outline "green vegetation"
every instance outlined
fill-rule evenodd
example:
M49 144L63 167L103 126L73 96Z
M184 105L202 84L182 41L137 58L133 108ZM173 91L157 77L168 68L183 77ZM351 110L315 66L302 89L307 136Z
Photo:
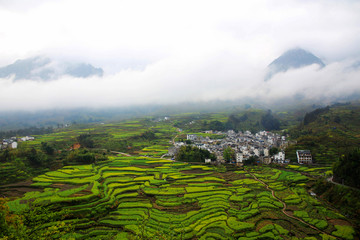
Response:
M354 229L349 226L337 225L335 225L336 231L335 230L332 234L335 236L345 239L353 239L353 235L355 234Z
M333 168L334 180L335 181L341 182L349 186L360 188L360 149L354 149L354 150L350 152L345 154L344 156L340 157L340 160L335 164Z
M210 153L195 147L186 146L180 149L176 159L182 162L161 158L172 144L174 138L185 138L178 128L183 128L183 132L193 133L207 125L226 126L228 119L227 113L201 115L197 114L177 115L166 121L154 121L147 119L129 121L113 124L76 125L47 134L37 136L34 141L21 143L18 150L1 151L0 176L4 184L33 177L32 181L0 186L0 194L9 195L11 199L0 198L0 239L25 239L29 236L33 239L189 239L313 239L337 237L347 239L356 238L356 231L344 215L330 208L320 199L309 195L310 188L326 199L343 204L341 210L347 213L351 210L360 208L356 192L320 180L332 171L330 166L317 166L289 165L285 167L265 166L252 166L237 167L233 165L216 166L199 164L206 158L213 158ZM252 123L246 119L242 123L259 125L268 124L260 118L271 113L250 109L246 112L248 118L252 119L251 111L259 119ZM283 207L289 215L300 219L289 217L283 213ZM358 214L354 211L352 217L358 220ZM308 123L307 127L316 124L316 120ZM309 225L326 233L310 228ZM236 118L244 116L239 113ZM219 135L208 135L215 138ZM325 114L331 113L331 108ZM124 152L130 156L117 152Z
M204 163L205 159L217 160L215 155L210 153L209 151L197 148L198 147L188 146L182 146L177 153L175 157L175 158L177 161L186 162L199 162Z
M223 153L223 157L226 162L232 162L230 161L235 160L236 156L235 158L235 151L230 147L228 147L224 149Z
M360 190L350 188L345 186L337 185L332 184L325 180L321 180L319 179L316 183L314 187L315 192L319 195L321 195L323 199L331 203L339 209L345 214L349 217L353 219L360 219L360 212L353 209L360 209Z
M272 114L270 110L266 111L258 109L248 109L238 113L234 113L230 114L226 121L222 120L213 120L209 122L205 121L203 122L202 129L207 130L215 130L220 131L229 130L244 131L249 130L252 132L256 132L262 130L279 130L281 124L279 119L275 118Z
M265 167L248 167L244 169L238 169L234 172L230 170L233 166L225 166L224 171L220 172L214 166L193 165L154 158L115 156L106 161L85 165L67 166L56 171L48 172L33 179L39 190L26 193L23 197L3 204L3 216L15 216L20 219L26 219L29 213L44 220L40 223L38 218L33 218L21 225L25 232L30 227L35 240L56 226L58 233L53 236L67 238L72 237L76 239L93 238L111 239L118 235L129 239L134 238L156 239L161 235L165 239L205 239L210 236L223 239L259 237L264 238L271 236L277 238L288 236L290 232L299 238L306 236L313 237L318 235L318 231L309 231L308 227L297 221L290 221L281 211L283 206L262 183L252 177L249 172L271 187L279 198L286 202L289 211L310 224L334 236L353 236L353 228L348 224L337 232L332 220L340 220L346 223L341 215L323 206L309 195L301 184L309 179L297 181L299 173ZM3 228L8 229L5 236L10 234L12 222L7 221ZM41 206L47 206L43 211Z
M289 157L291 161L296 162L296 149L310 149L315 163L334 163L343 155L347 154L350 149L360 145L360 124L358 120L360 117L360 106L356 104L346 104L344 105L334 105L312 111L305 116L302 123L296 127L290 129L289 133L292 138L297 140L296 144L288 147L286 150L286 156Z

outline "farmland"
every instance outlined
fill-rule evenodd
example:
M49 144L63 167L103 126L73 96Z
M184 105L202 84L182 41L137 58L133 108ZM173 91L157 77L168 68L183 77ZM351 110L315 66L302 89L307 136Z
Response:
M5 209L8 224L14 226L13 235L9 232L10 239L164 239L338 239L357 239L356 228L350 220L316 196L311 196L310 191L317 178L327 177L332 174L330 165L315 167L291 164L286 167L265 166L248 166L191 164L163 158L175 138L184 138L186 133L196 133L194 125L185 125L195 119L190 115L174 116L171 121L158 121L143 119L110 124L77 125L48 134L38 135L34 141L22 143L17 151L41 150L44 141L56 149L51 158L62 163L60 167L51 170L47 167L35 168L36 172L27 172L28 166L20 157L8 163L1 163L1 172L8 184L13 179L20 182L0 186L0 193L10 198L0 198L0 210ZM83 147L79 150L93 151L104 154L104 158L96 159L90 164L65 161L78 150L71 150L72 146L80 140L79 136L86 136L86 144L92 143L91 149ZM210 119L224 121L224 114L215 115ZM20 228L16 219L23 223L29 229ZM177 124L184 128L180 133Z
M254 167L242 169L231 166L221 167L202 165L193 165L163 159L146 157L128 157L119 155L110 158L108 161L90 165L67 166L56 171L48 172L33 179L32 187L39 189L27 193L21 198L8 202L9 209L15 213L19 213L37 205L48 206L53 212L67 210L67 216L61 221L48 222L38 226L40 232L55 226L65 229L70 226L72 230L64 235L64 238L87 239L227 239L302 239L306 237L320 239L332 239L336 237L353 239L354 230L342 215L325 207L320 201L309 195L306 189L308 178L298 173L264 167Z

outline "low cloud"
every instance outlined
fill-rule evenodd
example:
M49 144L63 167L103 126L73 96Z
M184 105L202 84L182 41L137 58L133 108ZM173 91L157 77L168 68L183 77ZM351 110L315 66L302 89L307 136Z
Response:
M0 79L0 101L7 104L1 104L0 110L33 110L59 108L93 107L97 108L106 107L121 107L133 105L152 104L170 104L182 102L218 100L253 99L269 102L274 102L281 99L297 96L316 101L325 100L333 100L354 94L360 93L359 69L348 68L348 62L336 62L320 69L315 65L276 74L271 80L264 82L265 69L259 67L231 54L223 53L209 58L169 58L150 65L143 70L123 70L116 74L99 77L83 78L63 77L59 80L46 82L26 80L13 82L11 78L5 79Z

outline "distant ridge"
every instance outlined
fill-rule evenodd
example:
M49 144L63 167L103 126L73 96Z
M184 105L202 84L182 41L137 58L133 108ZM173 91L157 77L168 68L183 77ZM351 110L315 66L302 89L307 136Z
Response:
M104 72L102 68L96 68L90 64L82 63L61 63L53 61L49 58L45 57L38 56L30 58L15 61L14 63L0 68L0 78L5 78L9 77L14 76L14 81L25 79L28 80L39 80L44 81L55 80L62 76L66 75L75 77L84 78L95 76L102 76Z
M267 81L271 79L274 75L280 72L285 72L289 70L290 69L296 69L300 68L314 64L317 64L321 68L325 67L325 65L320 58L317 57L313 54L303 49L299 48L295 48L287 51L268 65L268 72L264 80Z

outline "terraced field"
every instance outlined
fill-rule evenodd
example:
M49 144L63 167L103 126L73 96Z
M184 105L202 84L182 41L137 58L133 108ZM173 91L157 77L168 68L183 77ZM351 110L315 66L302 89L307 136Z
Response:
M73 144L78 142L79 135L84 134L89 134L94 142L94 148L111 150L114 151L127 151L132 152L137 151L141 154L155 156L166 153L170 145L169 140L173 138L176 134L176 128L173 127L169 121L165 122L154 122L147 119L143 119L139 120L136 120L110 124L94 124L89 126L85 125L75 125L69 128L58 129L57 132L43 135L35 135L35 140L33 141L22 142L21 147L25 149L35 148L40 150L41 142L49 143L57 149L69 149ZM154 135L149 140L142 136L148 132L152 132Z
M68 213L62 223L50 222L37 227L43 229L55 226L62 229L71 226L72 230L64 238L87 239L305 239L333 239L337 238L352 239L355 231L342 215L324 207L316 198L310 196L304 187L309 178L297 173L263 167L256 167L245 169L237 169L230 165L227 169L204 165L192 165L158 158L140 157L125 157L119 155L96 165L88 165L68 166L56 171L48 172L33 179L32 187L37 187L38 191L27 192L22 198L7 203L11 211L20 212L34 205L46 205L56 212L68 208ZM292 217L284 215L284 211Z

